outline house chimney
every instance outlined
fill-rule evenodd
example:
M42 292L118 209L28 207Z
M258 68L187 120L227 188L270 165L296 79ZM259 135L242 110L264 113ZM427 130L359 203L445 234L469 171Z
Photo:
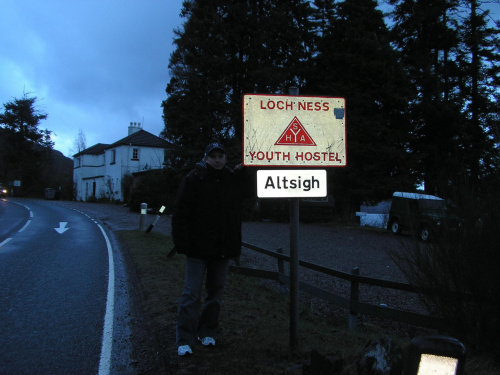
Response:
M141 130L141 123L134 122L130 122L130 124L128 128L128 135L134 134L135 133Z

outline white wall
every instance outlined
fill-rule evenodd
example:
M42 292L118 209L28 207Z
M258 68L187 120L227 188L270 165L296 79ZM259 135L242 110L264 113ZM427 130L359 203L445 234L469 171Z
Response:
M95 155L81 155L80 167L77 167L77 162L75 157L74 180L77 191L76 200L86 200L92 193L92 183L96 182L96 198L109 198L115 200L123 200L121 184L122 177L126 174L152 169L162 169L164 160L164 149L160 148L142 147L137 147L124 145L111 149L105 150L105 154ZM133 159L133 148L139 148L138 160ZM116 154L115 163L112 163L112 153L114 149Z

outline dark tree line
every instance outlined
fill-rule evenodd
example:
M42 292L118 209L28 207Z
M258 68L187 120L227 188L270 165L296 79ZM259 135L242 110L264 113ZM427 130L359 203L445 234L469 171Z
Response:
M394 44L401 54L401 62L407 71L416 92L410 103L411 119L416 138L411 150L419 156L418 170L428 191L446 196L451 186L461 180L464 174L475 182L498 173L498 108L497 103L499 76L499 50L498 27L489 26L488 11L481 9L485 2L477 0L399 1L390 0L396 6L394 16L395 25L392 30Z
M193 165L207 141L216 139L227 143L232 161L241 159L242 127L241 96L246 93L287 94L290 86L298 86L302 95L345 96L347 105L347 167L329 170L329 189L348 212L355 210L360 203L387 198L396 190L412 190L423 183L427 192L448 198L454 184L465 179L478 183L490 178L498 179L499 159L499 109L497 105L499 72L499 27L491 19L482 0L389 0L392 14L382 14L374 0L264 0L260 1L224 0L192 0L183 2L182 15L186 21L175 33L175 50L171 56L169 67L171 76L163 106L164 128L162 135L179 147L171 157L171 166Z
M347 167L329 169L329 190L335 197L336 207L346 213L357 211L360 203L387 199L397 190L412 191L423 184L427 193L451 199L456 203L456 217L461 222L460 230L451 232L429 246L411 241L411 249L399 252L398 265L413 285L451 291L446 298L424 298L430 312L450 323L450 334L466 342L469 349L482 351L498 358L499 309L496 303L500 295L498 246L500 222L499 105L499 24L491 18L486 6L492 1L472 0L387 0L384 7L389 13L382 13L374 0L258 0L184 0L182 14L186 21L176 33L175 46L170 62L171 79L167 86L167 98L163 101L164 136L179 147L171 156L172 167L189 168L199 158L206 143L213 139L223 141L230 148L230 160L240 162L242 141L242 94L288 94L289 86L298 86L302 95L346 97ZM175 178L175 168L168 171Z
M186 20L181 30L176 30L175 50L171 57L169 66L172 77L166 89L169 98L163 102L165 128L162 135L180 147L175 155L174 165L191 163L210 140L217 139L225 142L235 157L240 157L242 130L241 98L244 93L273 93L282 92L305 76L306 63L309 59L313 34L310 30L310 8L304 0L247 2L215 0L211 1L184 1L182 15Z
M21 195L41 195L45 187L52 186L53 174L48 172L48 168L52 163L53 142L51 138L51 131L39 129L40 122L49 116L37 107L37 97L32 97L25 93L22 98L16 98L3 104L4 110L0 115L0 182L11 184L15 181L19 181L20 186L16 186L16 194Z

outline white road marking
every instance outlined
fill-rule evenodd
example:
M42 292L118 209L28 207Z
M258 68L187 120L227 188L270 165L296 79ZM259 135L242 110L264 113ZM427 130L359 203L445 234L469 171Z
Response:
M106 309L104 322L103 335L101 350L99 369L98 375L109 375L110 372L113 336L114 301L115 287L114 280L115 282L114 265L113 252L111 244L107 235L103 229L102 226L96 223L100 229L105 239L107 245L109 270L108 271L108 285Z
M53 228L60 234L62 234L70 228L66 228L67 222L60 222L58 228Z
M12 239L13 238L8 238L6 239L0 243L0 248Z
M23 204L13 201L11 201L11 202L19 205L24 207L25 208L29 211L30 218L32 218L34 217L33 213L29 207ZM22 232L28 227L31 222L31 220L27 220L27 221L24 226L20 229L19 228L18 233ZM0 243L0 248L10 241L11 239L12 241L12 237L6 239Z
M18 231L19 233L24 231L29 225L31 222L31 220L28 220L24 226L20 229Z

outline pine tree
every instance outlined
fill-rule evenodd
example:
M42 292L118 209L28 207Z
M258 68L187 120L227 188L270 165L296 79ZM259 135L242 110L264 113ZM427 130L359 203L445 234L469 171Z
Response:
M347 138L347 167L334 171L331 186L334 187L336 197L345 199L348 203L345 208L355 209L361 202L369 202L390 197L393 191L413 187L416 179L412 176L412 156L407 152L411 137L407 112L407 105L410 94L405 74L397 60L397 55L390 45L389 32L385 25L382 12L376 9L377 3L371 0L347 0L336 4L330 3L328 9L322 9L328 16L330 24L327 28L322 25L322 34L314 64L315 74L310 78L307 91L319 95L338 96L346 98L347 116L346 126Z
M494 104L498 83L498 30L486 28L486 12L479 14L478 1L440 0L395 0L390 2L395 6L393 34L395 44L402 55L402 61L410 76L412 84L417 93L411 104L413 125L417 140L411 147L421 160L419 170L427 192L447 197L451 187L466 174L476 181L485 173L491 173L498 159L498 147L493 144L494 134L490 134L498 120L498 110Z
M175 156L181 164L190 164L209 141L215 139L225 142L233 158L241 158L242 126L241 100L244 93L282 93L292 84L299 84L303 77L304 62L308 60L309 52L308 44L310 31L309 20L309 3L304 0L266 0L258 2L251 1L191 0L183 3L182 15L186 20L182 29L176 31L175 50L171 57L169 66L171 78L166 90L168 98L162 103L165 128L161 134L180 147Z
M475 0L464 0L462 5L465 15L463 25L460 30L461 42L457 58L464 79L461 80L460 93L464 103L465 121L462 137L462 147L465 155L467 153L466 165L470 171L471 179L475 181L500 172L499 153L498 145L500 141L498 131L499 127L498 88L500 84L500 29L489 22L489 10L484 10L480 7L487 2Z
M394 43L402 55L402 61L409 74L416 95L410 103L411 113L416 140L411 146L421 162L418 168L426 190L432 194L439 193L438 187L450 178L449 172L454 169L448 164L453 161L456 148L457 125L463 121L460 110L460 104L457 99L456 83L458 82L457 70L452 58L458 45L458 37L456 23L449 17L458 4L456 0L404 0L390 2L397 5L394 15L395 24L393 28Z
M481 0L444 1L426 0L392 1L396 6L394 33L396 37L395 42L403 55L403 61L418 94L411 103L412 115L418 140L411 148L422 156L422 171L427 191L453 200L455 208L448 211L452 219L460 222L459 229L446 231L446 222L441 223L444 233L428 248L417 243L397 260L410 283L423 288L428 287L455 291L446 295L422 298L432 315L450 322L449 335L461 338L467 347L486 355L498 356L494 344L499 332L498 312L484 302L494 300L498 293L498 229L500 225L498 190L499 186L498 141L498 110L497 101L499 77L498 66L499 59L498 28L488 26L487 12L481 10ZM471 296L465 302L463 295Z
M7 181L20 180L23 184L22 188L24 192L28 194L33 193L40 189L40 178L43 164L45 157L49 156L54 143L51 139L51 131L39 129L40 122L48 117L48 115L36 108L37 97L30 97L25 93L21 99L16 98L4 104L4 113L0 113L0 125L3 129L2 134L3 141L0 150L0 157L2 160L3 171L1 171L1 178Z
M38 128L40 121L45 119L49 116L36 108L35 109L36 97L30 97L25 93L22 99L18 99L16 98L12 101L4 103L4 113L0 115L0 123L2 127L8 130L12 135L16 135L24 141L46 145L46 134L50 135L51 131L42 131Z

